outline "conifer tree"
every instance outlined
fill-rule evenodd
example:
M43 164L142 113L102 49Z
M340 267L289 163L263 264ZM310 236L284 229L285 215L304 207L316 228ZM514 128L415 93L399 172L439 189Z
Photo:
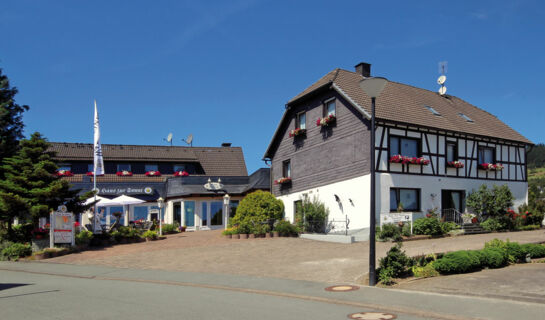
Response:
M0 159L2 159L13 156L17 150L19 139L23 138L23 129L24 125L22 119L23 112L28 110L29 106L16 104L14 98L18 91L15 87L10 87L8 77L2 74L2 69L0 69Z

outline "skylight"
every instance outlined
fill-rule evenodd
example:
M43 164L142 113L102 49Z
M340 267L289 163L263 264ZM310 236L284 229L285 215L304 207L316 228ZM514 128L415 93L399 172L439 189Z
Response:
M431 112L435 115L438 116L442 115L432 107L427 105L425 107Z
M473 120L466 115L462 113L459 113L459 115L467 121L470 122L474 122Z

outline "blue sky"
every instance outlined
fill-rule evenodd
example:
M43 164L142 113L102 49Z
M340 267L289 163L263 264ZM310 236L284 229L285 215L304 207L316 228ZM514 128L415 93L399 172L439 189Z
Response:
M51 141L92 142L93 99L97 99L101 120L102 142L117 144L164 144L162 139L172 131L175 145L184 145L180 140L192 132L197 146L218 146L224 141L243 148L249 172L264 166L261 159L289 99L335 67L351 70L360 61L371 63L373 75L437 91L438 61L448 61L447 83L448 93L462 98L492 113L535 143L545 142L542 130L545 119L543 87L545 72L545 4L540 1L341 1L35 1L19 0L0 3L0 67L19 90L17 102L31 107L24 117L26 135L38 130Z

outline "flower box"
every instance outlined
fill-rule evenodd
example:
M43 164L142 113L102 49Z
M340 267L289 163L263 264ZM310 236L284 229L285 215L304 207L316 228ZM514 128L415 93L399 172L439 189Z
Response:
M429 164L429 160L423 157L411 157L399 155L393 155L389 160L390 163L414 164L421 165L427 165Z
M75 175L69 170L58 170L56 173L57 176L64 176L69 177Z
M335 115L331 115L333 114L326 116L327 117L319 118L317 119L316 124L317 126L326 127L332 124L336 121L336 119Z
M500 171L504 169L503 165L502 165L498 163L494 164L490 163L483 163L479 165L479 167L480 169L488 171Z
M147 176L161 176L161 173L158 171L149 171L144 174Z
M289 137L292 138L290 137L302 136L306 134L306 129L296 128L298 129L291 130L289 133Z
M447 163L447 167L456 168L463 168L465 164L460 161L450 161L448 162Z
M279 185L286 184L291 182L291 178L289 177L282 177L274 181L274 183L275 185Z
M178 171L174 173L174 176L177 177L182 177L189 176L189 173L185 171Z
M87 172L86 175L89 176L94 176L94 172L90 171L91 172ZM97 174L97 176L104 176L104 174Z
M132 172L124 170L125 171L119 171L115 174L118 176L131 176L133 175Z

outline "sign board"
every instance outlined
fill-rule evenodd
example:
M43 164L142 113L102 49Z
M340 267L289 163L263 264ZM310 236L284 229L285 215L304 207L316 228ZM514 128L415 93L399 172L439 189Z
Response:
M410 222L411 224L411 232L412 234L413 220L413 213L411 212L403 212L399 213L381 213L380 216L380 224L381 228L383 224L395 224L401 222Z
M98 194L101 195L145 195L143 194L148 195L154 194L155 190L152 187L148 186L140 186L136 187L107 187L97 188L98 190Z
M67 211L65 206L59 206L58 210L51 213L51 228L52 232L50 232L51 236L50 242L51 248L56 243L68 243L73 245L75 244L74 229L74 217L72 213Z

